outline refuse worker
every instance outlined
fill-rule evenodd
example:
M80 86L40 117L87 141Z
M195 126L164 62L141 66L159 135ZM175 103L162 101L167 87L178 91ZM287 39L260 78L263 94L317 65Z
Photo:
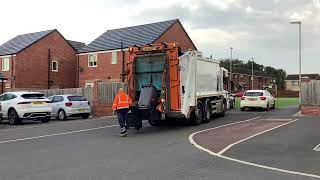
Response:
M132 102L132 99L125 93L123 88L120 88L118 94L114 99L114 101L112 107L113 111L117 113L118 121L119 119L120 129L120 135L124 137L125 136L127 135L127 123L129 107Z

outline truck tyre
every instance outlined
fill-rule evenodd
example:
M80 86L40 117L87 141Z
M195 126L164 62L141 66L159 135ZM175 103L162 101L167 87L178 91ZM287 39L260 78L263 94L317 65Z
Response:
M10 126L11 125L15 125L20 123L20 119L17 113L14 109L10 109L12 110L9 110L8 117Z
M210 99L207 99L205 102L205 113L203 121L205 123L209 123L212 117L212 109Z
M223 100L222 112L220 113L219 114L220 117L224 117L225 116L225 112L227 108L227 104L226 100Z
M202 102L200 101L198 101L197 106L195 110L194 116L193 118L192 125L199 125L203 122L204 116L204 107Z

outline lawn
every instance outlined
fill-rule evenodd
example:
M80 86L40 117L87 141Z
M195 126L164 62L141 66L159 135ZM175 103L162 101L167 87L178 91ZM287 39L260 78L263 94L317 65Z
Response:
M293 105L299 105L299 99L297 98L286 98L280 97L282 98L276 98L276 108L283 108ZM240 106L240 99L238 96L236 99L236 108L238 108L239 110Z

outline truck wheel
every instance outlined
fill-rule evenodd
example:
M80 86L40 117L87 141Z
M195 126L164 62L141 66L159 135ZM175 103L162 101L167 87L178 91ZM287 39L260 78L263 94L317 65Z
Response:
M20 123L20 119L17 113L14 109L11 109L9 112L8 117L10 126L11 125L15 125Z
M220 117L224 117L225 116L225 112L227 108L227 104L225 100L223 101L222 112L220 113L219 114Z
M207 99L205 104L206 104L205 112L205 116L203 120L204 123L209 123L211 119L212 115L212 109L211 104L209 99Z
M203 122L204 116L204 107L201 101L200 100L197 104L197 106L195 110L194 116L192 124L195 125L199 125Z

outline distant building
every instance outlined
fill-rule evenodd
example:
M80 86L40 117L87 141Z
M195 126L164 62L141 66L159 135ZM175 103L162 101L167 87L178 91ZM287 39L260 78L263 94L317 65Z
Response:
M128 47L136 45L139 46L147 44L166 42L177 42L180 48L184 51L191 49L196 50L195 46L179 20L177 19L154 23L135 26L117 29L109 30L101 35L85 47L81 49L78 55L79 57L79 87L89 86L93 86L93 82L96 80L107 81L120 81L122 72L122 61L125 61L128 56Z
M19 35L0 46L0 71L7 79L5 86L7 88L41 89L54 88L69 88L76 87L77 83L76 82L77 61L76 56L77 49L68 41L55 29L51 30Z
M290 74L289 76L288 74L285 80L285 89L286 91L290 91L299 92L300 91L299 80L299 74ZM316 73L314 74L303 74L300 76L304 79L306 79L306 78L310 81L320 80L320 75Z
M253 89L257 90L268 89L273 89L275 94L277 89L276 84L276 79L265 74L261 73L254 72L253 79L253 88L252 85L252 75L250 70L238 69L234 69L232 73L231 87L232 91L232 92L245 91ZM228 89L227 86L226 89ZM229 75L230 77L230 72ZM224 83L227 84L229 83Z

